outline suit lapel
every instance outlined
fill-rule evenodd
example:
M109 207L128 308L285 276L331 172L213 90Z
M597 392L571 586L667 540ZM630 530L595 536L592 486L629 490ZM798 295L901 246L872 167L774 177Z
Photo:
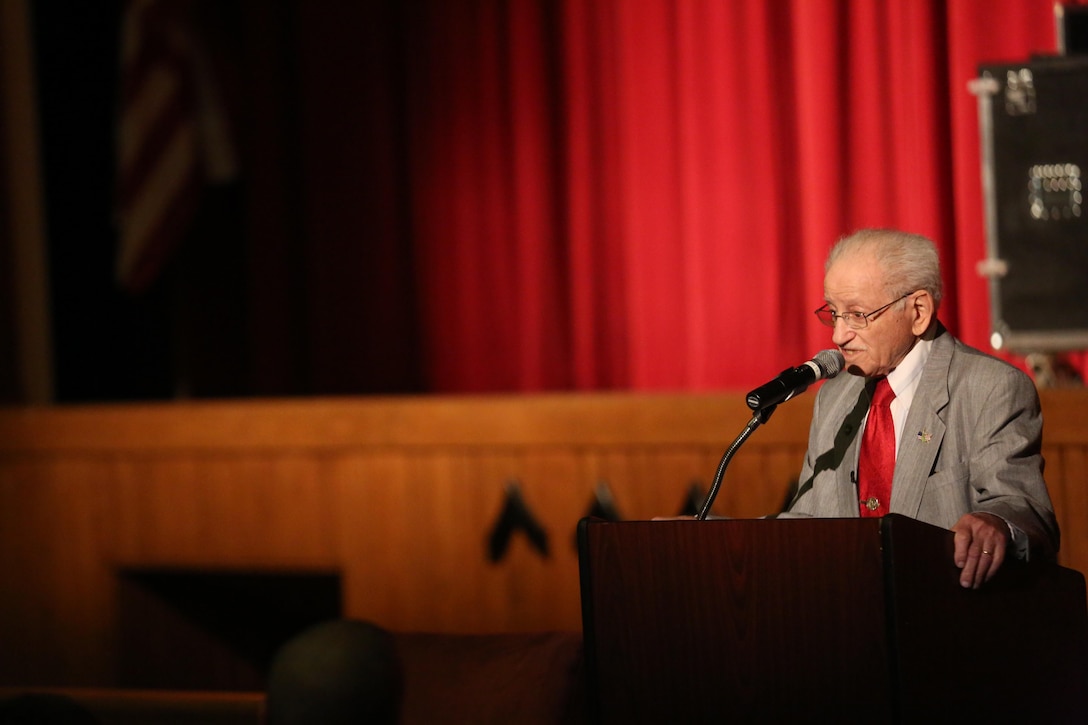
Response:
M855 517L860 515L860 499L858 477L860 450L863 437L861 433L872 401L874 380L865 378L858 378L854 416L848 415L843 427L850 426L852 435L847 448L846 459L851 465L842 467L838 489L839 494L837 504L847 515ZM852 416L855 420L852 425L848 424Z
M837 399L828 402L829 409L838 411L832 418L838 425L827 430L833 431L831 439L826 441L825 450L835 452L835 460L826 466L835 470L835 483L826 501L827 508L821 508L816 515L827 517L844 517L857 516L859 508L856 479L858 455L861 437L859 433L871 399L865 389L864 379L856 376L850 376L850 381L839 390Z
M918 514L928 478L934 467L946 430L943 412L948 403L948 374L954 347L953 338L941 327L926 362L901 435L889 511L914 517Z

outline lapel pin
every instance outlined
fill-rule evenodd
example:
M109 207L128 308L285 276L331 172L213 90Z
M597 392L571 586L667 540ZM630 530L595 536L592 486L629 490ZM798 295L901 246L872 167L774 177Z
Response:
M932 435L930 432L922 430L917 433L917 438L924 443L929 443L932 439Z

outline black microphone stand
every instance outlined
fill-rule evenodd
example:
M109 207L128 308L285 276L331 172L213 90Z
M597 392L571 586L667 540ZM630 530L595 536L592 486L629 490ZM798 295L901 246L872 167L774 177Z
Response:
M740 447L760 425L767 422L777 407L776 403L756 410L753 417L747 424L745 428L724 453L720 461L710 490L697 517L698 520L705 520L720 489L726 469L735 453Z

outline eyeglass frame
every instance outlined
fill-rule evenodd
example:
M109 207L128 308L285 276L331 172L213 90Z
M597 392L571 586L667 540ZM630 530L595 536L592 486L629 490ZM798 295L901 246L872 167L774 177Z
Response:
M858 311L850 311L839 313L830 309L830 305L826 303L814 312L820 322L825 325L832 328L836 327L838 319L842 319L849 329L858 330L868 328L869 318L882 313L893 305L913 295L918 290L913 290L877 309L867 313L862 313ZM848 320L854 320L861 323L856 326Z

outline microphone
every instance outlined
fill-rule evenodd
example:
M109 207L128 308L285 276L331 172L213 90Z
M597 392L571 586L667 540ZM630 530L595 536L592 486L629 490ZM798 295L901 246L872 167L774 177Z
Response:
M843 355L836 348L818 352L814 358L797 367L785 370L770 382L748 393L746 401L755 414L744 430L726 451L719 464L710 490L697 517L698 520L705 520L720 489L726 469L735 453L757 428L768 420L778 404L805 390L809 385L818 380L833 377L841 371L845 363Z
M805 391L809 385L819 380L834 378L844 367L844 356L836 349L827 349L819 352L810 360L797 367L784 370L773 380L747 393L746 402L750 409L758 411L784 402Z

